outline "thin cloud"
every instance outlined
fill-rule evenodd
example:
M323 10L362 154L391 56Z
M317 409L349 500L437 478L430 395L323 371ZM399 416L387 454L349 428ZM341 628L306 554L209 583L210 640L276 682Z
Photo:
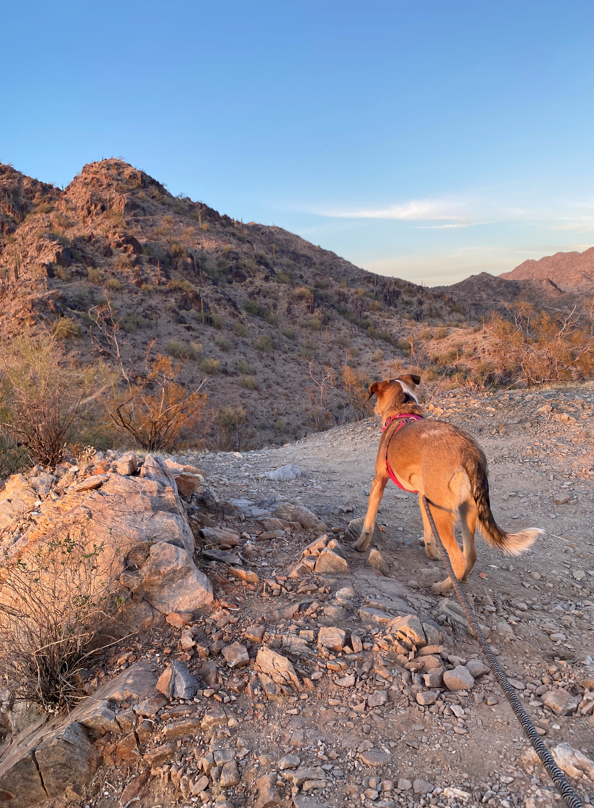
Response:
M462 202L451 200L429 200L411 200L403 204L390 206L385 208L371 209L347 210L332 209L318 211L319 215L330 218L371 219L376 219L410 221L445 221L463 223L467 222L462 210Z

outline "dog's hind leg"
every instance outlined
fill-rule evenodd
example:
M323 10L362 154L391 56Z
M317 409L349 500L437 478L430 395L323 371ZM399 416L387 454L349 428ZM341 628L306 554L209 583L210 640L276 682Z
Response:
M423 521L424 533L424 544L427 557L433 560L439 559L439 555L431 527L427 518L423 502L423 496L422 492L419 496L419 504Z
M386 484L389 478L388 476L382 477L376 476L372 483L368 504L368 507L361 533L358 540L352 545L352 549L356 549L360 552L365 552L369 545L373 535L377 513L381 502Z
M447 510L443 510L433 507L432 512L436 526L443 544L449 556L456 577L460 582L465 574L467 564L466 559L459 546L455 538L454 527L456 519L455 514ZM437 594L444 594L453 588L453 584L449 576L446 579L433 585L433 591Z
M474 501L470 500L461 504L459 511L463 541L464 555L466 559L466 567L462 581L466 581L472 570L476 561L477 557L475 546L475 532L478 516L478 512Z

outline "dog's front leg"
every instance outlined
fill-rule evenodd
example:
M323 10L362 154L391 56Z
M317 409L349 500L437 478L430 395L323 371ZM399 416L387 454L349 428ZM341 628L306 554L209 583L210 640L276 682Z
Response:
M360 552L365 552L371 541L374 532L376 516L381 502L386 484L389 478L386 476L376 476L372 483L368 504L368 507L364 522L362 531L358 540L352 545L352 549L356 549Z

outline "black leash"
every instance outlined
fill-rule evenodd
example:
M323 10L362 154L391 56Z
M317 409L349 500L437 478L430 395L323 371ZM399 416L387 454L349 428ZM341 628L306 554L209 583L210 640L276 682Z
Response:
M450 559L437 530L429 505L427 498L423 495L423 503L427 517L443 560L452 582L459 601L470 623L476 632L482 648L512 708L531 744L565 802L569 808L585 808L582 802L555 761L552 755L542 740L503 671L485 638L475 618L470 605L460 586L453 569Z

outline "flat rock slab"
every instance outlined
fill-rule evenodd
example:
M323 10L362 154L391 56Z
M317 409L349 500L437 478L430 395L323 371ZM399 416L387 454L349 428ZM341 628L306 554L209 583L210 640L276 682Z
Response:
M392 759L391 755L376 748L372 748L358 755L360 761L363 765L371 767L379 767L388 764Z

